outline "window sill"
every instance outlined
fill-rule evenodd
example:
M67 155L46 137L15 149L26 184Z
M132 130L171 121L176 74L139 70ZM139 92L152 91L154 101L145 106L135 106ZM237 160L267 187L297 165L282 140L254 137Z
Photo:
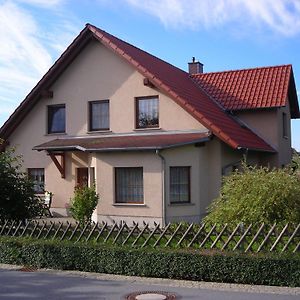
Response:
M46 133L45 136L55 136L59 135L59 136L63 135L67 135L67 133L65 132L63 133Z
M169 203L168 206L175 206L173 207L178 206L193 206L196 204L194 203Z
M115 203L111 206L122 207L126 207L130 206L131 208L131 206L138 207L144 207L148 206L144 203L138 204L140 203Z
M92 134L107 133L112 133L112 131L108 129L106 130L99 130L91 131L87 131L87 134Z
M137 128L132 130L135 131L147 131L158 130L162 130L162 128L158 127L149 127L147 128Z

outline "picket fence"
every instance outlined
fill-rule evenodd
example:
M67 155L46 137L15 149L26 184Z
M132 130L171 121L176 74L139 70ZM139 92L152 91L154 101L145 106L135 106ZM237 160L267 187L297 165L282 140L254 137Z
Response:
M226 224L221 226L216 224L210 225L204 223L200 224L188 223L169 224L163 227L155 223L151 226L145 223L141 224L135 222L130 226L123 222L110 225L106 223L93 223L82 226L78 223L34 220L20 222L5 220L0 223L0 236L27 237L31 237L39 239L66 240L77 242L92 242L101 244L114 244L139 248L147 247L176 248L186 248L207 250L228 251L257 252L282 252L295 253L300 251L300 224L273 225L259 224L253 224L246 226L239 224L233 227Z

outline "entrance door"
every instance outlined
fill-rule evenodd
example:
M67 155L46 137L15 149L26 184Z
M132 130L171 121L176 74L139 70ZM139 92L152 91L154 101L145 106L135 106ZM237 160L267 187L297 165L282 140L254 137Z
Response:
M82 187L87 187L88 185L88 168L77 168L77 186Z

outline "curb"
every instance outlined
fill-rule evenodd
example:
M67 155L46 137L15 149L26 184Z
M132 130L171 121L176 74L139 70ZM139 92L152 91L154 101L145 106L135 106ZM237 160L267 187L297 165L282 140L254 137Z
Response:
M154 278L130 276L119 275L98 273L87 272L77 271L59 270L49 269L38 269L34 272L38 272L49 273L55 275L62 275L95 279L105 281L126 281L131 283L155 285L175 287L184 288L191 288L206 289L222 291L241 292L269 294L286 295L300 295L300 287L282 287L276 286L254 285L241 284L223 283L212 282L196 281L191 281L167 279L163 278ZM23 266L4 264L0 264L0 269L5 270L18 271L25 267Z

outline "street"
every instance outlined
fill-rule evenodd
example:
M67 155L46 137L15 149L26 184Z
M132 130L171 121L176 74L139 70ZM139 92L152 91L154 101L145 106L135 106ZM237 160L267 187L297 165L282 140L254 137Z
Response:
M160 279L145 279L137 277L127 277L101 274L77 272L48 271L40 270L30 272L21 270L16 268L12 269L0 267L0 299L6 300L49 299L85 299L112 300L125 299L131 293L141 294L141 292L148 292L147 296L141 296L131 299L167 299L162 293L176 295L176 298L170 299L191 299L212 300L216 299L229 300L243 300L247 299L252 300L271 300L275 299L288 300L299 299L300 295L300 288L289 288L254 286L235 285L211 283L185 282ZM155 297L155 291L159 294Z

